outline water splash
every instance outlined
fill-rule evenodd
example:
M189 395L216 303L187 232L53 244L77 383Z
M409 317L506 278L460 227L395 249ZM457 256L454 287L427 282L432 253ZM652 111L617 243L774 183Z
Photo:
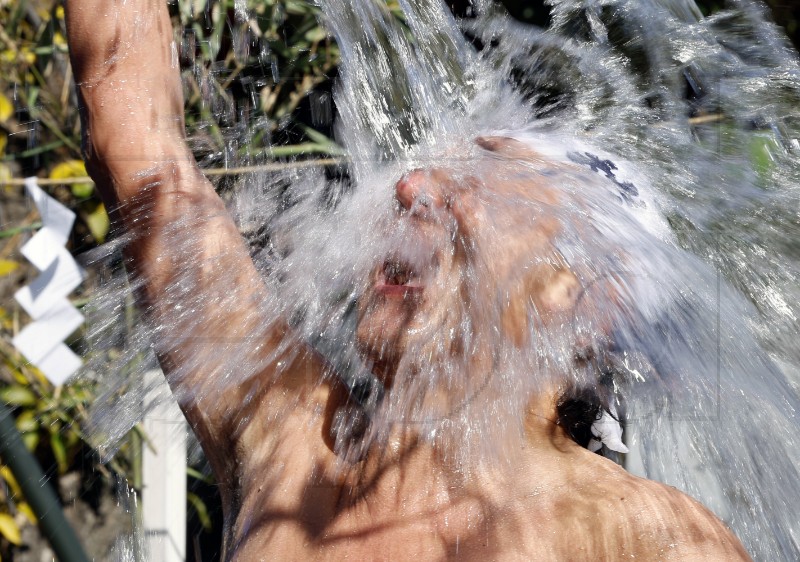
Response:
M796 414L800 269L797 161L800 87L797 56L754 3L734 2L732 9L704 19L692 1L553 2L553 25L546 30L516 24L488 2L476 4L477 18L458 22L435 1L400 2L401 21L381 2L323 2L324 19L342 49L342 68L335 98L339 116L337 138L350 157L346 176L332 180L311 171L247 177L229 203L242 230L259 234L251 239L254 262L277 296L254 307L267 319L289 318L298 337L326 355L347 380L368 366L357 344L356 315L376 265L390 261L411 269L433 256L440 262L464 250L473 257L452 278L427 280L446 300L407 341L392 387L371 416L366 439L380 442L398 422L413 424L461 463L503 458L501 434L521 430L521 413L529 396L545 386L568 382L600 388L624 413L632 452L624 461L632 471L673 484L711 507L730 525L756 559L794 558L800 550L794 526L800 517ZM423 243L415 231L397 224L393 186L404 173L434 166L447 169L454 199L462 200L478 190L484 228L472 237L452 230L443 218L438 233ZM584 288L572 312L551 323L539 302L524 308L521 319L505 315L525 271L557 270L566 264ZM173 288L176 316L132 334L122 364L141 363L151 335L192 334L197 298L189 278ZM250 341L214 342L213 351L235 358L186 399L201 400L248 380L264 364L245 349L260 337L257 329ZM144 394L134 366L120 407L99 406L97 420L114 411L115 423L103 423L110 446L141 413L131 398ZM551 219L560 225L552 248L539 253L513 253L513 268L501 259L512 241L534 235L523 225ZM471 140L490 133L520 140L522 155L503 160L487 154ZM126 290L111 284L96 313L108 319ZM512 178L542 188L537 197L495 187ZM97 321L97 341L119 343L110 321ZM524 324L524 343L514 342L501 329L510 321ZM211 350L191 359L174 374L177 378L204 364ZM175 225L175 239L189 255L201 255L191 240L180 239L182 224ZM471 366L476 355L491 367L477 374ZM108 396L118 402L120 382L113 381ZM585 361L576 367L575 350L586 351ZM283 349L294 349L298 340L285 341ZM610 376L598 385L597 369Z

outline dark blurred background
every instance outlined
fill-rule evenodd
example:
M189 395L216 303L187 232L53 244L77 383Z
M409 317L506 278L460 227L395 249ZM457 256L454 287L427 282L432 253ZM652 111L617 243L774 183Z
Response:
M800 47L800 1L776 0L765 0L774 22L783 27L796 49ZM501 2L516 19L528 23L532 23L544 27L548 26L550 19L550 7L542 0L496 0ZM726 7L726 2L718 0L699 0L695 2L706 17ZM454 11L458 13L464 13L469 2L465 0L449 1Z

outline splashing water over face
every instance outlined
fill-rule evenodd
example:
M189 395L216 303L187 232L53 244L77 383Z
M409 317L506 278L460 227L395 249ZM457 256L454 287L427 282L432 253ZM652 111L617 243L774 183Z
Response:
M336 183L310 172L247 179L229 206L244 230L254 226L264 235L253 258L274 294L268 302L253 303L254 318L263 323L247 341L214 342L185 361L173 376L179 379L219 354L230 359L183 401L199 401L249 382L265 362L246 351L283 318L294 332L272 356L296 349L300 340L314 347L349 386L365 371L386 393L369 407L369 422L357 431L361 442L384 448L397 428L418 433L464 470L482 463L503 463L508 434L523 434L527 404L541 394L558 395L572 388L591 388L623 414L631 452L623 459L628 469L677 486L710 507L730 525L756 559L790 559L800 551L794 528L800 516L797 440L798 223L797 102L800 90L797 59L753 4L742 2L729 11L704 19L691 1L554 2L552 27L546 31L515 24L487 3L477 5L478 18L457 23L437 2L400 2L406 28L390 17L381 3L332 1L322 4L325 20L341 48L343 61L336 99L339 112L338 138L349 154L348 180ZM128 359L136 357L149 337L194 336L196 303L191 278L172 287L176 317L161 318L128 348ZM111 442L128 427L115 408L116 423L102 424ZM189 256L202 253L175 225L175 240ZM359 416L342 415L338 432L352 435ZM341 450L344 470L362 451ZM99 301L99 314L108 315L108 301ZM242 298L234 286L227 298Z

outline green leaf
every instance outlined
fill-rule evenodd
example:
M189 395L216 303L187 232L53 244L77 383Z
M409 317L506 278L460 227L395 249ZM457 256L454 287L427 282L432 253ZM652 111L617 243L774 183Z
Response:
M36 449L39 443L40 439L38 432L31 432L22 434L22 439L27 449L32 452Z
M94 189L94 185L91 183L76 183L71 186L71 191L74 197L81 199L86 199L92 196Z
M285 5L286 13L294 15L304 15L311 12L311 6L305 2L301 2L296 0L286 0Z
M0 534L11 543L18 546L22 544L22 540L20 530L12 516L6 513L0 513Z
M9 405L16 406L30 407L36 404L37 400L36 394L28 388L16 385L0 388L0 399Z
M6 230L0 231L0 239L7 238L14 236L21 233L30 231L35 230L42 227L42 222L36 222L31 224L12 228ZM2 170L4 166L0 165L0 176L2 176ZM3 183L0 181L0 185Z
M333 141L323 134L308 126L303 126L302 128L305 134L309 139L318 144L328 144L333 145L339 147Z
M192 492L187 492L187 501L197 514L201 524L206 531L210 531L212 527L212 523L208 513L207 507L201 498Z
M87 225L93 237L97 243L103 243L110 228L110 221L103 204L98 202L91 211L86 214L85 219Z
M39 421L34 410L26 410L16 417L16 427L20 433L25 433L38 431L39 427Z
M68 451L76 450L75 448L81 440L81 436L78 430L77 430L72 426L68 426L64 431L63 437Z
M765 179L775 164L773 154L779 147L772 134L765 134L754 134L750 141L750 153L751 163L755 172L760 178Z
M187 466L187 475L208 484L213 484L213 477L209 476L203 474L199 471L192 467Z
M66 448L61 435L60 426L57 424L50 427L50 443L53 454L57 464L59 473L62 474L66 473L69 467Z
M305 33L304 38L311 43L319 42L324 40L327 36L325 30L320 27L316 27Z

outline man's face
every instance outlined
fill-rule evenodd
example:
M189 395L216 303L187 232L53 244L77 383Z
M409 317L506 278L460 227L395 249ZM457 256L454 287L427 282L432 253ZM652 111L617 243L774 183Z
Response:
M464 353L479 333L492 331L518 345L524 343L532 314L543 320L574 302L578 282L552 244L560 229L559 213L564 203L553 184L554 167L516 140L491 138L477 141L482 148L475 158L451 168L418 169L404 175L395 186L397 210L389 227L395 248L374 268L360 303L357 336L360 349L377 364L396 364L408 351L420 355ZM442 357L426 357L419 360L435 361Z

